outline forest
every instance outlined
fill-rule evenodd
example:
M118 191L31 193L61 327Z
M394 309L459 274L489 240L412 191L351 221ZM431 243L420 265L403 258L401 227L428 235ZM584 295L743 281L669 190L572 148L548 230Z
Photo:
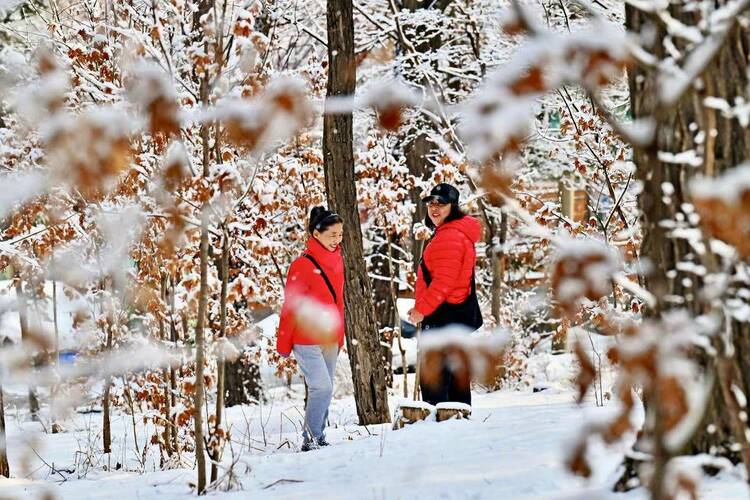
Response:
M0 0L0 498L248 498L737 499L750 496L750 89L750 0ZM329 372L322 436L310 427L321 394L302 348L325 343L284 337L292 330L320 339L341 335ZM438 308L475 302L480 323L434 327ZM336 256L340 277L313 259L313 247L324 256L329 227L340 231L329 253ZM303 263L329 304L297 296ZM432 401L433 387L458 386L464 396ZM454 227L477 222L476 238L463 240ZM460 215L437 216L448 205Z

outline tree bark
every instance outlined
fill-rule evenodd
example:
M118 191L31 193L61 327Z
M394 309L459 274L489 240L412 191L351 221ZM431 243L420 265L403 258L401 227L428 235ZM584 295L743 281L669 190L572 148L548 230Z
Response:
M697 315L709 310L697 291L703 286L702 278L677 268L677 264L683 262L701 263L686 241L672 236L672 229L660 223L665 220L675 220L676 216L687 218L682 208L691 202L686 187L691 177L698 174L711 176L738 165L750 157L750 133L735 120L726 118L718 111L703 106L707 96L717 97L731 103L738 97L744 96L748 85L748 58L750 46L747 29L735 26L714 60L700 78L702 87L691 88L675 107L667 113L656 114L656 139L649 148L634 148L634 160L644 187L640 200L644 238L641 253L653 262L653 270L645 279L645 284L657 299L657 306L646 313L656 318L669 309L682 307ZM741 453L732 449L738 429L733 429L732 406L720 388L731 381L747 395L750 390L750 334L747 324L727 319L736 354L731 360L732 366L718 371L716 359L701 359L706 371L719 377L732 375L733 381L723 380L714 390L702 423L685 453L717 453L739 462ZM635 118L654 117L659 93L656 72L636 66L629 73L632 112ZM655 43L645 48L660 60L667 57L662 41L667 37L665 27L634 7L626 5L626 24L629 31L638 33L646 26L657 29L652 38ZM698 168L658 161L658 152L680 153L692 149L703 154L703 164ZM695 25L699 13L690 11L681 4L670 7L671 16L687 25ZM655 452L657 465L656 478L663 472ZM674 189L673 193L664 192L664 186L670 184ZM699 130L705 133L705 140L696 140ZM651 494L658 499L664 492L659 490ZM653 406L647 403L647 411L654 411ZM645 429L646 437L655 429Z
M394 237L379 229L376 237L385 239L385 243L378 245L372 256L371 265L372 274L380 277L372 281L375 312L378 327L382 344L383 355L386 362L385 371L387 387L392 387L393 381L393 371L391 366L393 337L398 326L399 318L396 308L396 299L392 289L394 285L393 278L399 274L391 269L390 248L394 241Z
M111 376L106 376L103 395L103 409L102 413L103 425L103 447L104 453L111 453L111 433L110 404ZM108 321L106 336L106 351L110 351L112 344L112 324Z
M59 372L60 367L59 364L60 355L59 334L58 311L57 288L57 280L52 280L52 295L53 317L54 339L54 346L53 348L55 369ZM57 433L61 428L57 421L57 415L52 415L53 421L51 427L52 433ZM53 400L60 386L54 385L51 392Z
M0 384L0 476L10 477L10 469L8 461L7 453L6 428L5 424L4 403L2 386Z
M419 130L424 127L432 127L430 122L418 116L412 129L415 137L405 145L405 151L406 163L410 173L416 180L421 181L430 176L432 172L432 167L428 160L428 156L435 148L434 143L428 139L428 135ZM424 222L427 213L424 205L421 200L421 193L416 189L411 192L412 202L415 208L413 215L413 224ZM411 241L412 263L412 268L415 275L418 272L419 264L423 249L424 241L412 237Z
M323 148L325 176L329 207L340 214L344 221L345 235L342 243L347 279L345 298L347 345L351 364L356 405L360 425L389 422L390 418L388 407L384 365L377 329L370 282L363 257L363 248L356 193L353 153L353 116L351 112L336 114L325 114ZM353 96L356 84L352 0L327 0L328 51L328 73L327 96Z
M245 404L251 404L261 402L265 400L262 387L259 368L256 362L252 358L251 354L245 350L237 360L225 363L225 379L224 384L225 402L225 406L228 407Z
M207 200L201 208L200 264L200 279L198 313L195 330L196 358L195 357L194 415L195 453L198 470L198 479L197 490L199 495L205 493L206 481L206 462L204 440L203 417L204 395L204 375L205 349L204 330L206 318L208 291L207 275L209 238L208 233L209 203ZM202 124L201 129L203 160L203 176L205 180L209 177L210 147L209 128L208 124ZM208 76L204 75L201 81L201 100L206 106L209 102L209 88Z
M165 410L164 421L164 430L163 437L165 450L168 456L172 455L174 451L172 447L173 440L172 436L174 429L172 425L170 416L173 408L170 392L170 368L164 368L162 374L164 385ZM160 282L160 296L163 303L166 304L168 299L168 280L167 275L162 274ZM163 344L167 340L166 335L165 321L163 315L160 315L158 322L159 337Z
M175 277L170 274L169 278L170 298L170 339L177 348L178 340L177 328L175 320L175 291L174 289ZM169 404L171 408L176 407L177 387L177 374L173 363L169 369L169 390L168 394ZM178 456L180 452L179 448L178 433L179 431L176 424L176 419L170 411L167 416L170 427L172 427L172 448Z
M220 324L219 339L224 339L226 330L227 300L229 248L230 246L228 233L225 229L223 237L223 245L219 271L221 280L220 301ZM214 440L219 440L216 436L221 428L225 397L224 392L225 364L222 349L219 349L217 364L217 398L215 412ZM218 478L218 463L221 457L221 447L216 441L215 447L212 451L212 459L210 480L213 484Z
M505 281L505 271L507 258L505 250L505 244L507 237L508 221L506 212L501 209L500 222L493 216L489 216L489 240L492 282L490 294L491 298L491 312L497 323L499 321L501 304L501 290L502 286Z

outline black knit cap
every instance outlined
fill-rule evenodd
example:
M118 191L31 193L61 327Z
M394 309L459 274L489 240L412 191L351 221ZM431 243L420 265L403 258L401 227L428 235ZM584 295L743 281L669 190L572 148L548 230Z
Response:
M435 186L427 197L422 198L422 203L428 203L434 200L444 204L458 204L459 198L459 191L452 185L445 183L440 183Z

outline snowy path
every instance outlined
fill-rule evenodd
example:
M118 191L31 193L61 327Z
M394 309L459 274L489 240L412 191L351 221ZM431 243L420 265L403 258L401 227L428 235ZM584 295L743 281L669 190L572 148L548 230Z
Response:
M642 490L625 495L610 494L606 489L621 458L616 450L593 449L594 475L589 484L568 474L563 467L563 451L582 425L586 414L603 415L610 408L577 408L570 393L543 393L502 392L475 396L474 414L471 421L423 422L395 432L388 426L357 427L352 397L335 401L330 417L335 427L328 432L333 446L308 453L294 453L283 442L298 446L299 440L293 425L302 403L297 398L285 399L251 413L250 407L230 409L229 415L236 441L246 441L248 430L255 450L243 455L236 468L244 489L227 493L211 493L209 497L225 499L254 498L459 499L480 498L503 499L549 499L646 498ZM186 469L140 473L92 469L83 480L71 473L50 474L49 468L32 456L33 480L15 479L0 481L0 498L38 498L47 490L62 498L120 499L125 498L156 499L191 498L188 483L195 480L195 471ZM78 418L78 430L56 435L34 434L34 424L9 424L12 468L20 470L24 440L38 438L35 448L48 464L73 469L76 453L90 438L96 440L99 415ZM721 480L711 479L704 484L704 498L748 498L748 490L733 474L724 474ZM126 434L131 419L121 414L114 427L120 430L111 458L133 454L132 434ZM126 466L133 468L138 463L131 457Z

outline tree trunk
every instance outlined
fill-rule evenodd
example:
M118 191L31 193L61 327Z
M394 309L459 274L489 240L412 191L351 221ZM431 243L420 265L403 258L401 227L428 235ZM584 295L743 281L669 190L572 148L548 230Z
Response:
M427 134L420 131L421 128L430 127L431 123L418 116L412 129L416 135L414 138L405 145L405 149L406 163L410 173L417 181L421 181L429 177L432 171L432 167L428 160L428 156L435 146L428 138ZM411 193L412 202L415 208L413 215L413 224L424 222L427 213L424 205L421 200L422 196L418 189L414 189ZM424 241L412 238L411 244L412 260L412 268L415 274L418 272L419 264L423 249Z
M346 230L342 244L347 276L345 299L347 346L351 364L356 405L360 425L390 422L384 366L372 300L371 285L366 271L356 193L353 153L353 116L351 112L336 114L325 114L323 148L325 176L329 207L342 216ZM327 0L328 49L328 75L327 96L353 96L356 84L352 0Z
M205 493L206 480L203 421L204 391L204 373L205 353L204 328L207 305L207 272L208 250L208 215L207 206L204 206L202 212L200 247L200 282L198 316L195 329L195 343L196 347L195 368L194 404L195 442L195 452L198 469L198 494Z
M386 362L385 370L387 386L392 387L393 381L393 372L391 364L393 339L399 318L396 308L395 296L392 292L393 284L393 277L399 275L390 270L390 246L395 238L378 229L376 237L385 239L385 243L378 245L375 251L372 255L371 266L372 273L378 277L372 281L375 312L378 327L382 344L383 355Z
M177 348L178 340L177 328L175 320L175 293L174 289L175 277L171 273L169 277L170 285L170 339ZM172 363L169 369L169 391L168 396L171 408L176 407L177 387L177 376L176 369ZM179 431L176 424L176 419L170 412L167 416L169 424L172 428L172 448L178 456L180 452L179 448L178 433Z
M499 225L496 218L490 214L489 218L490 259L492 282L490 294L491 298L491 312L496 322L499 322L501 302L501 290L502 286L505 281L505 271L507 258L505 248L505 244L507 237L508 221L506 212L501 209Z
M195 357L194 415L195 453L198 470L198 478L197 491L199 495L205 493L206 481L206 464L203 423L205 346L204 331L206 317L208 294L207 274L209 237L208 233L209 205L208 200L201 208L200 265L200 280L198 314L195 331L196 359ZM209 125L203 124L201 128L203 171L203 178L209 178L210 147ZM208 77L206 74L201 81L201 100L206 106L209 101L209 86Z
M27 304L26 298L19 275L17 273L16 290L22 343L26 344L31 334L29 327ZM29 402L29 409L32 421L39 421L39 401L34 387L30 386L28 390ZM31 360L31 365L35 364L34 360Z
M164 383L164 398L165 403L164 430L163 437L165 450L168 456L172 455L174 451L172 447L173 440L172 435L174 431L170 417L173 407L170 392L170 368L165 368L162 372L162 376ZM160 282L160 296L163 303L166 304L168 299L168 279L167 275L162 274ZM166 330L163 315L160 315L158 321L159 337L162 344L167 340L166 335Z
M259 368L253 357L249 352L245 351L241 355L237 360L225 363L225 381L224 379L225 406L228 407L245 404L251 404L261 402L265 400L262 387Z
M225 397L224 392L225 365L223 352L220 347L218 355L217 366L217 398L215 411L214 444L214 448L212 451L212 459L210 480L212 484L218 479L218 463L221 457L222 446L220 445L223 440L217 437L221 428ZM227 300L229 247L230 247L228 232L225 229L223 237L223 245L219 271L221 281L220 302L220 324L219 339L224 339L226 330Z
M657 299L657 305L646 314L655 318L671 308L682 307L696 314L707 312L707 307L697 292L703 285L701 277L677 269L677 264L683 262L701 263L686 241L671 236L671 229L660 223L665 220L675 220L675 216L688 217L680 211L691 201L687 192L687 183L695 174L714 175L742 163L750 156L750 133L735 120L726 118L718 111L705 107L703 103L707 96L717 97L731 103L745 95L748 84L748 30L735 26L716 57L700 79L703 84L701 89L691 88L670 112L657 115L655 143L647 148L635 148L634 157L644 188L640 201L643 217L643 240L641 254L648 257L654 265L644 282ZM731 408L718 386L713 392L703 422L690 443L688 453L717 453L738 461L741 455L732 449L734 438ZM635 65L629 73L632 112L636 119L654 115L658 93L656 73ZM737 355L731 360L734 368L722 371L733 375L732 382L747 395L750 390L750 365L746 355L750 352L750 334L747 324L727 320ZM637 33L647 26L658 30L651 38L655 42L646 49L660 59L667 57L662 41L668 36L662 25L648 18L648 14L626 5L626 23L629 31ZM679 153L692 149L703 154L703 164L699 168L659 162L657 152ZM699 12L691 11L681 4L670 6L671 16L688 25L695 25ZM716 374L716 361L706 359L703 364L706 370ZM675 189L671 195L663 190L669 183ZM704 140L695 140L699 132L706 136ZM657 459L656 478L661 473ZM645 429L646 437L654 429Z
M60 356L59 335L58 310L57 289L57 280L52 280L52 295L53 317L54 339L54 345L53 349L54 355L54 361L55 367L58 372L60 368L59 363ZM52 414L53 421L51 427L52 433L57 433L61 428L57 421L57 415ZM53 385L51 393L53 400L60 386L57 385Z
M6 433L3 392L2 386L0 386L0 475L9 478L10 476L10 470L7 455L7 448Z
M103 409L102 413L103 425L103 447L104 453L111 453L111 432L110 409L111 376L107 376L105 379L103 398ZM112 344L113 326L108 319L108 323L106 335L106 351L110 351Z

